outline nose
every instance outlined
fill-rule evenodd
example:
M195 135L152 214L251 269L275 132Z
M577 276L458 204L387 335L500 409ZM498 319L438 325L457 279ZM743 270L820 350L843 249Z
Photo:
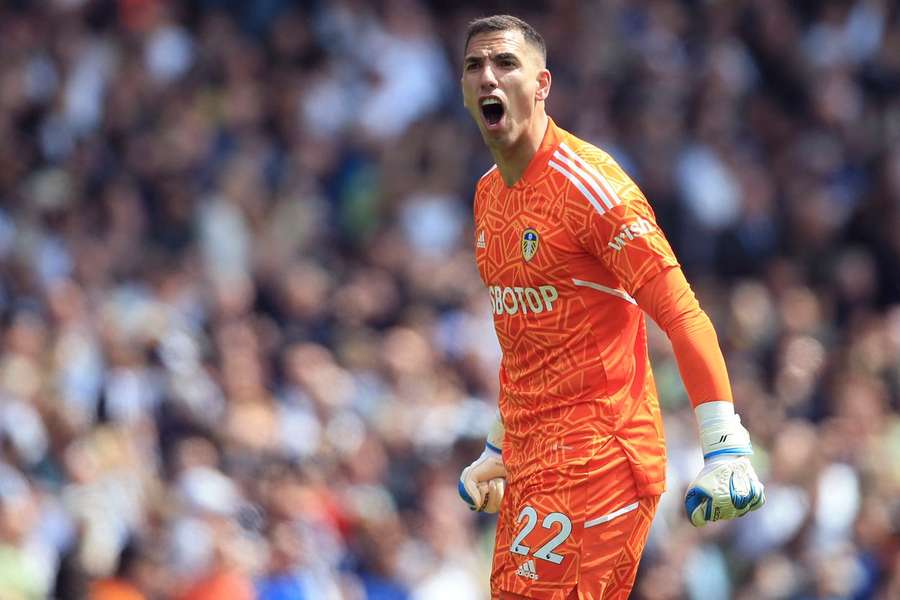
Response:
M489 92L497 88L498 84L497 80L494 74L492 66L488 63L481 69L479 82L482 92L482 93Z

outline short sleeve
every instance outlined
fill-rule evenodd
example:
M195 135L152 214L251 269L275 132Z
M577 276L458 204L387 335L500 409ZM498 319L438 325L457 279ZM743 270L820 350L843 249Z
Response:
M623 288L632 295L657 273L679 264L669 243L656 221L655 215L649 203L638 187L609 155L597 149L589 147L581 149L576 153L563 143L555 160L569 175L570 186L568 196L566 215L567 224L577 241L585 250L599 259L618 279Z

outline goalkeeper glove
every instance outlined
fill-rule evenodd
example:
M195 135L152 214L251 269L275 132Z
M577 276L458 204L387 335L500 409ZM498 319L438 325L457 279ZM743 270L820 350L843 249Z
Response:
M498 418L489 435L483 452L474 462L462 471L458 484L458 492L460 496L469 506L471 510L482 512L494 513L498 511L505 491L506 477L506 469L503 463L501 450L504 432L502 423Z
M731 402L713 402L697 406L698 418L701 422L701 442L705 463L704 467L689 487L685 499L685 508L689 519L695 527L703 527L707 522L737 518L761 507L765 502L764 486L759 480L747 456L753 453L748 432L741 424L739 415L734 414Z

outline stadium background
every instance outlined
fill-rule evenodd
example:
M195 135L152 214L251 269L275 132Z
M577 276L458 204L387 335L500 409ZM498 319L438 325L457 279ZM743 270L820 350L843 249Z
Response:
M492 164L456 88L466 21L497 10L514 12L534 23L547 39L554 78L549 110L560 125L611 151L644 189L718 331L769 500L766 509L734 523L694 531L681 513L681 493L700 463L695 426L667 341L654 329L651 344L668 434L670 477L633 598L843 599L900 597L900 11L888 0L797 1L755 0L476 2L435 1L6 0L0 14L0 598L133 598L474 600L484 598L494 518L469 512L455 495L458 471L478 453L496 403L498 350L490 322L488 297L474 271L470 200L475 180Z

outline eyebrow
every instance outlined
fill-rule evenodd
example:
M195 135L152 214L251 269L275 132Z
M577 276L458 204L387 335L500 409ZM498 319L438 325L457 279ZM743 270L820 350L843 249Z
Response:
M515 53L509 52L502 52L489 57L492 61L506 60L510 60L521 63L521 59ZM475 64L481 64L484 60L484 56L480 55L471 55L464 58L464 65Z
M492 59L496 61L501 60L513 60L517 62L521 62L519 58L515 53L509 52L504 52L496 54Z

